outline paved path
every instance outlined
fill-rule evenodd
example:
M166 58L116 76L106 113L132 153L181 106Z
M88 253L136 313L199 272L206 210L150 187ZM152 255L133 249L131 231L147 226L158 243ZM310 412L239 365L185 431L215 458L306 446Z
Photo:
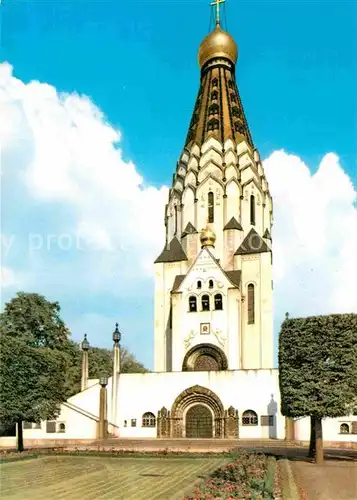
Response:
M303 500L357 500L357 461L348 460L326 460L324 466L317 466L309 462L297 461L292 461L291 464L295 479L298 487L300 487L301 495Z

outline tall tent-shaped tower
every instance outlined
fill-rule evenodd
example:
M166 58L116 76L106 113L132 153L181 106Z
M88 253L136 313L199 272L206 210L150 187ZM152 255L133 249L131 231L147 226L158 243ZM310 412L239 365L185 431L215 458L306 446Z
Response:
M155 262L155 371L163 371L260 369L273 367L272 270L271 236L272 216L272 201L259 154L253 142L238 90L235 72L238 53L237 45L231 35L222 29L217 15L215 28L202 42L199 48L198 57L201 73L199 89L184 146L175 171L165 211L166 244Z

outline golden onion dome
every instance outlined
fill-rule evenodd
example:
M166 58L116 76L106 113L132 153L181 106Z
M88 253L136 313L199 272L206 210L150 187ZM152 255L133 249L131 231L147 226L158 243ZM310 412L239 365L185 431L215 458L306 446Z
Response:
M207 224L206 228L202 230L200 235L201 247L205 247L209 246L214 247L216 239L216 235L214 231L210 228L208 224Z
M202 68L206 62L213 58L220 57L228 58L232 63L236 63L238 55L238 48L233 38L228 33L221 29L218 23L215 28L201 43L198 54L199 65Z

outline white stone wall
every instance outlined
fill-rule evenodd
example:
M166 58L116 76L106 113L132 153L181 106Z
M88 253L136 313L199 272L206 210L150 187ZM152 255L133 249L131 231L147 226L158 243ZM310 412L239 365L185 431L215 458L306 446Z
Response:
M225 409L228 409L231 405L239 411L240 420L239 425L239 432L240 438L276 438L283 439L285 435L285 419L279 414L280 400L278 389L278 370L249 370L245 371L237 370L216 372L182 372L139 374L122 374L119 381L118 394L119 403L117 423L121 437L156 437L156 429L145 428L141 427L142 415L146 412L152 412L156 417L159 410L164 406L170 410L175 398L186 389L195 385L199 385L211 390L220 398ZM253 410L258 414L259 420L258 426L242 426L241 421L242 413L248 409ZM276 413L276 425L270 428L260 426L260 416L269 414L272 407ZM136 419L137 427L130 427L131 419ZM128 427L123 427L126 419Z
M352 421L357 421L357 416L345 416L347 417L331 418L326 418L322 420L323 436L323 440L326 441L348 443L357 443L357 434L351 434ZM295 440L308 441L310 438L310 419L308 418L295 419ZM344 434L340 432L340 428L341 424L345 424L349 425L350 433L348 434Z

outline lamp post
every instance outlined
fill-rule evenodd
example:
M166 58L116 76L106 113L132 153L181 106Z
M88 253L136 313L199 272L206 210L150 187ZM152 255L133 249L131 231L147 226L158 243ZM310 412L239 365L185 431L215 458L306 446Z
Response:
M118 382L120 371L120 346L121 334L119 330L118 323L115 324L115 329L112 336L113 340L113 371L112 384L111 407L111 423L116 425L117 409L117 400Z
M81 344L82 354L82 364L81 385L81 391L82 391L86 389L88 385L88 351L90 346L88 341L87 338L87 334L84 334L84 338Z
M107 436L107 429L108 425L107 414L107 390L108 378L106 375L102 375L99 380L99 383L101 387L100 390L99 414L99 439L105 439Z

